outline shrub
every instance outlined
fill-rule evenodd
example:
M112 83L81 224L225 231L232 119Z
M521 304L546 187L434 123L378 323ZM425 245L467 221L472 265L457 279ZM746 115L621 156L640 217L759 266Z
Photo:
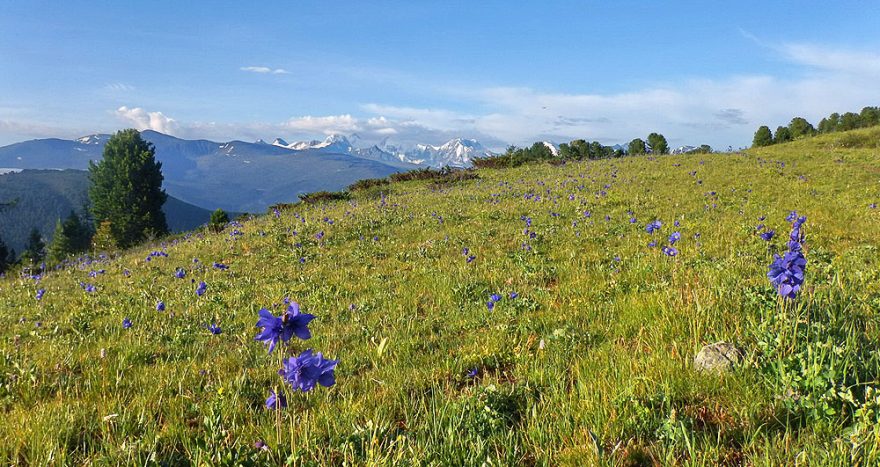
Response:
M300 194L299 197L301 201L307 204L312 204L324 202L338 201L342 200L342 201L351 199L350 193L346 191L335 192L321 191L316 192Z
M371 178L369 179L363 179L359 180L352 184L348 187L348 191L361 191L376 187L389 185L390 181L386 178Z
M224 210L218 208L211 214L209 222L209 229L216 232L222 231L224 227L230 220L227 214Z

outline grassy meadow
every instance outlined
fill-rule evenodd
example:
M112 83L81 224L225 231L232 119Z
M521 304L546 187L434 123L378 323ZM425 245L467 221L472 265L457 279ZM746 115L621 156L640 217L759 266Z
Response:
M229 225L221 232L198 232L48 273L38 279L12 273L0 282L0 463L28 465L254 465L290 463L305 465L878 465L880 456L880 236L880 129L826 135L741 153L642 157L476 171L477 178L402 182L354 192L351 200L299 206ZM774 253L787 249L790 210L806 217L806 280L797 300L782 300L766 277ZM294 355L309 347L339 361L335 385L305 393L284 389L277 373L282 355ZM307 342L296 338L271 353L254 338L260 308L282 313L285 296L316 316ZM695 371L692 360L703 345L730 341L743 351L743 362L728 374ZM288 407L275 412L263 405L272 388L285 391ZM663 253L673 232L681 233L675 257ZM777 233L769 242L760 237L760 223ZM644 227L656 219L663 226L651 235ZM194 293L201 280L208 284L204 295Z

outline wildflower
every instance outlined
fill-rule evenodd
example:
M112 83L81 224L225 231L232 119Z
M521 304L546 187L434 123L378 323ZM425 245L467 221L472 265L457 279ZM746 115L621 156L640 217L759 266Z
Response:
M500 301L502 299L501 295L497 294L493 294L490 296L490 300L494 302Z
M45 293L45 289L40 288L36 293L36 295L35 297L37 301L40 301L43 297Z
M203 281L201 281L198 285L198 286L195 292L197 296L201 296L205 293L207 288L207 284Z
M669 242L670 244L674 244L675 243L681 239L681 235L680 232L675 232L671 234L669 238Z
M269 395L265 402L266 408L271 410L283 408L287 407L287 403L286 398L283 393L276 394L274 390L270 390ZM262 446L254 446L260 448L266 444L262 444Z
M518 297L518 293L516 292L510 292L509 297L511 299L516 299Z
M671 246L664 246L662 250L664 254L668 256L673 257L677 255L679 251L675 248Z
M466 260L467 263L470 263L476 259L476 256L474 255L470 255L472 256L468 256L468 258Z
M222 263L214 262L213 265L214 268L223 271L227 270L230 268L228 266Z
M209 326L206 325L206 328L214 335L218 335L222 333L222 329L218 326L213 323Z
M653 240L646 245L651 248L656 247L657 243L655 240Z
M795 211L790 211L790 212L786 218L785 220L788 222L792 222L796 220L797 218L797 212Z
M774 259L770 266L767 276L771 283L777 290L780 295L789 299L795 299L804 280L804 274L806 262L802 249L802 245L804 238L801 228L806 220L806 216L796 217L796 212L792 211L787 218L793 221L789 242L789 251L783 255L775 254Z
M495 303L496 302L489 300L486 304L488 311L492 311L494 309Z
M335 384L335 377L334 370L339 360L331 360L323 358L321 353L314 354L312 349L307 349L296 357L290 357L283 363L283 367L278 372L287 383L295 390L307 392L314 388L317 383L325 387L329 387Z
M129 329L131 326L132 328L132 323L130 319L127 317L125 317L122 322L122 327L125 329Z
M166 307L163 301L158 301L158 302L156 305L156 310L160 312L165 311Z
M662 226L662 222L658 220L655 220L647 224L645 229L647 233L653 234L654 231L659 230Z
M674 226L676 227L680 227L680 222L677 218L674 222Z
M472 379L476 377L479 373L479 369L478 367L474 367L467 372L467 378Z
M177 268L174 274L175 277L179 279L183 279L186 275L186 271L182 268Z
M269 345L269 353L272 352L279 341L288 342L294 334L302 340L308 340L311 336L308 326L309 322L316 318L313 314L300 313L298 303L292 302L285 313L279 317L274 316L270 311L264 308L259 311L260 318L255 326L263 328L262 332L256 336L255 340L259 340Z
M772 230L768 230L758 235L765 241L770 241L774 236L776 231Z

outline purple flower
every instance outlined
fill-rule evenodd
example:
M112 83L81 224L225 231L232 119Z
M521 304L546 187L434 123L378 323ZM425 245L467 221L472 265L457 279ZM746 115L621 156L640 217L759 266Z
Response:
M182 268L177 268L174 274L175 277L179 279L183 279L186 275L186 271Z
M675 232L671 234L669 238L669 242L671 245L674 244L681 239L681 235L680 232Z
M671 246L664 246L662 250L664 254L668 256L673 257L677 255L679 251L675 248Z
M676 219L674 222L674 226L677 227L681 226L680 225L680 221Z
M158 301L156 305L156 310L160 312L165 311L166 307L163 301Z
M218 326L213 323L209 326L206 325L206 328L214 335L218 335L222 333L222 329Z
M269 395L265 402L266 408L270 410L283 408L287 407L287 403L286 398L283 393L275 394L274 390L270 390Z
M125 329L129 329L131 326L132 328L132 323L130 319L127 317L125 317L122 322L122 327Z
M657 243L655 240L653 240L646 245L651 248L656 247Z
M45 290L45 289L40 288L36 293L35 297L37 301L40 301L43 297L46 291Z
M773 230L769 230L760 234L759 235L762 239L766 241L770 241L774 236L775 235L775 231Z
M490 296L490 300L494 302L500 301L502 299L501 295L497 294L493 294Z
M204 281L200 281L197 288L195 292L197 296L201 297L206 291L207 289L207 285Z
M790 299L796 298L804 279L806 260L803 254L802 245L804 239L801 229L807 218L803 216L799 218L793 218L792 228L788 245L790 250L782 256L776 254L767 274L769 280L781 296ZM788 217L793 217L794 211Z
M662 226L662 222L658 220L656 220L647 224L645 229L647 233L652 234L655 232L653 231L659 230Z
M795 211L790 211L790 212L786 218L785 220L788 222L792 222L796 220L797 218L797 212Z
M476 367L469 370L466 375L467 378L472 379L479 375L479 369L480 368Z
M467 263L470 263L476 259L476 256L474 255L470 255L472 256L468 256L466 260Z
M495 303L496 302L489 300L486 304L488 310L491 311L494 309Z
M226 265L222 263L214 262L213 265L214 268L220 270L224 271L229 269L230 268Z
M296 302L292 302L285 313L278 317L274 316L270 311L264 308L259 311L259 319L256 326L264 329L254 338L268 344L270 353L272 352L279 341L286 342L290 340L294 334L303 341L312 337L307 325L315 318L314 314L300 313L299 306Z
M509 297L511 299L516 299L518 297L518 293L516 292L510 292Z
M296 357L289 357L283 364L282 369L278 372L287 383L290 384L294 391L298 390L307 392L314 388L317 383L325 387L329 387L335 384L335 376L334 371L339 360L334 360L324 359L321 353L314 354L312 349L307 349Z

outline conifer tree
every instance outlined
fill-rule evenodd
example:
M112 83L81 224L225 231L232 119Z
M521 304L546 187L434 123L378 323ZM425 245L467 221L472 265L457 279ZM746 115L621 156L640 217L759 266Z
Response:
M89 168L91 185L89 192L92 213L96 223L103 226L104 221L109 223L110 234L116 247L126 248L136 244L147 238L167 234L168 228L162 208L167 196L162 187L163 176L161 172L161 164L155 160L155 151L152 144L142 139L140 133L133 129L119 131L110 138L104 147L103 158L98 164L91 162Z

